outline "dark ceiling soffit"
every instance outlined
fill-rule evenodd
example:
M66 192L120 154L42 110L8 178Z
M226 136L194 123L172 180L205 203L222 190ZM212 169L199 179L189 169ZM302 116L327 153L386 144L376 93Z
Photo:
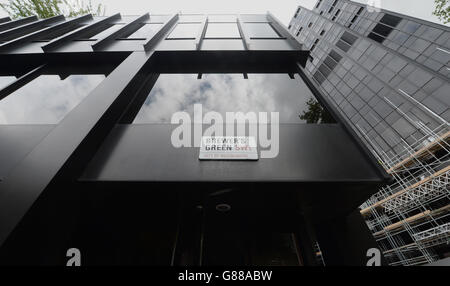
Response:
M265 73L297 73L297 68L296 64L305 65L310 51L276 51L262 50L258 51L254 50L248 51L200 51L192 50L190 51L155 51L151 60L152 64L148 65L148 69L153 72L168 73L182 72L189 73L228 72ZM11 74L11 70L23 74L22 70L17 69L18 66L23 67L36 66L46 62L51 66L55 64L68 66L75 65L84 65L89 66L93 64L98 64L119 63L132 53L128 51L122 51L120 52L91 52L87 53L79 52L50 53L32 54L0 54L0 61L2 64L0 67L0 74Z
M69 71L75 67L82 66L93 69L93 66L104 65L119 65L125 58L132 53L124 50L123 52L114 52L102 53L100 54L95 52L87 53L59 53L37 54L0 54L0 75L5 76L12 76L10 75L20 76L41 65L47 63L49 67L55 67L63 71Z
M29 16L31 17L22 18L17 20L11 21L1 24L0 25L0 32L8 30L28 23L33 22L38 20L38 17L36 16ZM4 19L3 17L2 19Z
M179 14L174 14L170 19L166 21L163 25L148 42L144 44L144 50L147 51L153 50L157 43L159 43L163 38L175 25L178 22L179 18Z
M65 28L74 24L81 23L88 20L92 20L93 18L91 14L87 14L55 25L24 36L18 38L3 44L4 45L0 45L0 51L2 51L15 46L19 44L32 41L48 33L51 33L59 30Z
M22 55L21 57L17 57L14 55L10 55L0 54L0 76L14 76L18 78L39 66L45 64L47 60L42 57L37 57L33 55Z
M111 34L104 37L104 38L100 39L94 44L92 45L92 49L95 51L102 49L106 44L115 39L120 37L123 34L134 31L135 28L142 22L150 18L149 12L136 19L125 25L121 28Z
M152 64L148 66L151 72L164 73L193 73L224 72L283 72L296 72L297 68L297 63L303 66L305 65L310 51L269 51L265 50L257 51L253 50L249 51L156 51L152 60Z
M282 184L286 187L295 187L302 186L310 188L318 187L322 187L330 193L334 193L336 189L353 189L368 188L377 192L379 188L385 185L382 178L370 180L352 180L332 181L328 180L320 181L291 181L283 180L261 181L251 181L247 180L239 181L234 180L210 181L189 181L185 180L175 181L136 181L114 180L100 180L91 174L84 173L77 179L76 183L103 186L122 188L136 185L138 186L173 187L178 187L182 185L186 187L186 189L191 188L201 191L211 190L212 187L216 186L218 190L252 185L261 186L261 188L267 187L273 190L275 186ZM367 200L365 198L362 203Z
M16 38L14 37L19 37L23 35L29 30L35 28L40 28L46 26L44 25L52 24L56 22L64 21L65 17L63 15L59 15L53 17L41 20L15 28L5 31L0 33L0 40L2 40L7 39L5 40Z
M120 13L118 13L113 15L99 21L91 24L81 29L77 30L74 31L52 40L47 44L42 46L41 49L42 48L44 52L48 52L72 40L76 39L80 37L87 32L98 27L99 26L110 23L110 22L121 19L121 17Z

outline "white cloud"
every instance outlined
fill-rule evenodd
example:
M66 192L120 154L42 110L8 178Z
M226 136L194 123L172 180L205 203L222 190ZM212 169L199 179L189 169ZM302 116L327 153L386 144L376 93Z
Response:
M72 109L82 101L89 93L96 86L104 79L104 75L73 75L61 81L57 75L42 75L0 101L0 124L53 124L57 123Z
M284 123L301 123L298 115L303 113L307 100L313 96L306 87L302 87L300 80L292 80L285 74L249 74L249 79L244 79L242 74L214 74L204 75L201 80L196 79L197 76L192 74L176 75L161 75L157 83L151 92L149 97L143 106L136 119L135 123L169 123L173 114L179 111L188 112L193 119L193 106L197 103L202 104L204 114L210 111L218 112L225 118L226 112L276 112L280 113L280 121Z

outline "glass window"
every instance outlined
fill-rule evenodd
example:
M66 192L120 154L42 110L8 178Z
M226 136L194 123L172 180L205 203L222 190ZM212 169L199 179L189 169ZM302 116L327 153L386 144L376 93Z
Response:
M324 62L330 70L332 70L337 66L337 62L334 60L329 56L327 56L324 61Z
M196 38L200 28L200 23L179 23L171 33L167 39L194 39Z
M105 75L71 75L64 79L56 75L41 75L9 95L0 101L0 124L56 124L77 105L104 79Z
M404 31L410 34L414 34L420 27L421 25L412 21L409 21L404 25L403 30Z
M377 113L384 118L385 117L389 115L393 110L392 109L388 104L383 101L380 101L374 108Z
M443 81L442 81L437 78L432 78L432 80L430 81L424 86L422 88L427 94L431 94L444 84ZM449 92L450 94L450 91Z
M395 31L394 34L391 35L390 38L392 41L400 45L402 45L408 40L409 36L405 33L399 31Z
M407 76L407 77L410 81L412 83L419 87L421 87L424 85L434 77L430 74L418 68L419 69L416 69Z
M399 118L392 126L403 138L405 138L412 134L415 130L415 128L408 122L403 118Z
M390 27L382 24L377 24L372 31L373 32L384 37L387 37L393 30L394 29Z
M102 30L96 31L93 34L89 35L86 37L84 38L93 39L101 39L115 32L124 26L125 25L120 24L116 24L109 27L103 27Z
M1 89L11 83L17 79L13 76L0 76L0 89Z
M229 15L211 14L207 16L209 17L208 18L209 22L237 22L237 16L235 15Z
M328 122L335 122L317 101L310 90L297 74L293 80L287 74L249 74L246 80L242 74L204 74L200 80L196 74L162 74L153 87L134 121L135 124L156 123L170 123L173 114L180 111L187 112L193 118L194 104L201 104L203 115L210 111L220 113L225 121L227 112L241 112L245 113L252 112L279 112L280 123L303 123L307 122L316 123L320 120Z
M63 35L73 31L82 27L84 25L74 24L76 25L71 25L64 27L52 32L48 32L41 36L35 39L34 41L49 41L56 38L63 36Z
M331 71L325 64L321 64L323 65L319 66L318 70L326 77L328 77L330 75Z
M386 14L381 18L380 22L386 24L390 26L395 27L401 22L402 18L393 15L387 14Z
M319 85L323 83L326 80L324 76L318 71L314 74L313 78L319 83Z
M440 114L447 110L448 102L449 104L450 100L446 99L443 99L448 101L446 102L442 102L437 100L432 97L426 97L422 102L423 104L433 111L438 114Z
M379 43L383 43L385 39L385 38L382 37L377 34L373 33L371 33L368 35L368 39L369 38Z
M443 31L432 27L426 26L421 26L426 28L424 32L421 36L422 38L431 42L435 42L438 37L443 33Z
M170 15L156 15L150 14L150 19L146 22L157 23L164 23L172 16ZM123 15L122 17L124 17Z
M391 61L387 63L387 65L392 71L397 72L398 72L404 68L407 64L404 60L398 57L394 57Z
M446 84L444 85L432 94L432 96L439 100L448 106L450 106L450 96L448 96L450 92L450 84Z
M249 34L250 38L280 38L280 37L277 33L272 27L269 23L245 23L246 29L246 30Z
M341 39L350 45L353 45L356 41L359 38L357 37L352 34L345 31L341 37Z
M207 29L205 36L205 38L240 38L240 33L238 27L236 23L209 23Z
M409 48L419 53L423 53L431 44L432 43L428 43L430 42L418 38L411 46L410 44Z
M259 22L264 23L262 22L267 22L267 16L262 14L242 14L240 15L243 22Z
M179 22L202 22L205 18L206 16L202 14L180 14L179 17Z
M319 8L319 7L322 2L322 0L319 0L315 8Z
M127 38L131 39L135 38L137 39L141 39L139 38L145 39L153 37L156 33L162 26L162 24L145 24L139 29L127 37Z
M339 41L336 44L336 46L345 52L348 52L350 49L352 47L345 42L341 40L337 40Z
M339 62L342 58L342 56L335 51L333 50L331 50L329 54L330 57L334 59L335 62Z

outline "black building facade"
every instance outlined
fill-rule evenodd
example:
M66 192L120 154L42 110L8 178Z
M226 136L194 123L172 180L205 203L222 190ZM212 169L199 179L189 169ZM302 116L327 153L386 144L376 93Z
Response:
M344 119L303 70L310 52L270 13L265 15L158 15L93 17L89 15L69 19L59 16L47 19L27 18L13 21L6 19L0 26L0 241L0 262L4 265L18 264L65 265L67 249L78 248L82 254L82 265L316 265L314 241L319 242L326 265L366 265L367 251L377 246L357 208L390 178ZM200 160L198 147L174 146L172 137L179 124L173 124L173 114L179 112L193 121L185 125L194 133L187 141L195 146L198 127L207 127L203 120L197 121L195 106L201 104L205 113L211 111L217 116L227 116L227 112L278 113L278 120L263 123L265 127L277 122L277 132L271 130L272 139L278 137L276 155L269 158L262 156L265 147L259 147L259 160ZM250 131L255 122L243 122ZM223 128L240 123L226 121Z

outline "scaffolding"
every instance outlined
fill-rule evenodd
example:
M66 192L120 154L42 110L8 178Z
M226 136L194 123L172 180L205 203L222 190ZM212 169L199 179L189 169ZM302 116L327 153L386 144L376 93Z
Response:
M404 266L421 265L434 262L443 258L442 254L448 253L450 246L450 132L449 123L445 122L432 130L427 125L420 122L413 122L422 135L420 138L400 138L395 152L387 153L376 147L360 127L356 126L371 147L374 154L385 169L394 179L394 183L381 189L361 206L361 213L365 218L368 225L390 265L395 266Z
M426 247L431 247L445 243L450 245L450 239L449 241L450 233L450 223L447 223L424 231L416 234L414 236L416 242Z
M316 255L317 263L319 266L326 266L326 265L323 258L322 253L322 252L318 243L319 242L315 242L315 251Z

